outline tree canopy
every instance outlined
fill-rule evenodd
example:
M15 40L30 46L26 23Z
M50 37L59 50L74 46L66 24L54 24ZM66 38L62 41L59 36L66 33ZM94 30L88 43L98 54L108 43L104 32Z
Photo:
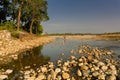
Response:
M0 15L3 15L1 16L0 17L0 24L5 24L3 23L10 21L11 23L12 21L15 26L12 27L17 28L16 30L19 31L21 29L23 29L31 34L33 33L38 34L42 33L43 29L41 23L42 21L46 21L50 19L49 18L47 12L47 6L48 4L46 0L0 0Z

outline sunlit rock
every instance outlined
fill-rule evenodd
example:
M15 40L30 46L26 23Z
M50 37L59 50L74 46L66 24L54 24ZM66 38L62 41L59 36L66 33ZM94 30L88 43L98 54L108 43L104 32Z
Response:
M78 51L79 54L82 54L83 52L82 48L81 50L80 48Z
M8 69L7 69L5 73L7 74L11 74L13 71L14 70Z
M92 76L96 77L100 74L98 73L100 72L96 71L92 73Z
M68 72L69 70L69 68L65 66L62 67L62 68L65 73L65 71Z
M65 62L64 62L63 66L69 66L69 63L71 62L67 61Z
M88 55L87 58L89 62L91 62L93 58L92 59L92 55Z
M88 70L88 66L84 65L83 64L80 68L80 70Z
M88 77L90 73L90 70L82 70L82 74L84 77Z
M61 69L60 68L56 68L55 71L57 73L61 72Z
M68 73L64 72L62 74L62 78L65 79L69 79L70 77L70 75Z
M8 78L8 76L6 75L0 75L0 80L7 80Z
M104 71L105 71L109 68L107 66L103 66L100 68Z
M74 56L69 57L73 60L76 60L76 57Z
M45 73L47 72L47 68L43 66L42 68L41 66L41 70L44 74Z
M62 80L62 78L59 74L59 76L57 76L57 80Z
M106 75L104 74L102 74L98 76L98 79L103 80L105 80Z
M82 76L82 72L78 69L77 71L77 75L80 76Z
M38 77L34 80L42 80L46 79L46 77L43 73L39 73Z
M51 70L51 76L52 80L55 80L56 78L57 73L53 70Z

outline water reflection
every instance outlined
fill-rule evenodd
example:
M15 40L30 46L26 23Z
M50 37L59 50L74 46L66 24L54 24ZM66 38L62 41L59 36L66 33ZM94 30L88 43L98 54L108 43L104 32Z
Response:
M44 46L41 46L37 47L33 49L20 54L19 56L18 54L18 59L17 60L13 60L13 61L7 64L4 64L0 65L0 70L1 70L5 69L3 70L11 69L15 72L12 74L12 76L18 73L19 73L20 70L24 70L30 68L34 69L34 70L38 68L36 67L40 67L39 66L44 64L48 62L50 59L50 57L42 55L41 52L41 51L43 47Z

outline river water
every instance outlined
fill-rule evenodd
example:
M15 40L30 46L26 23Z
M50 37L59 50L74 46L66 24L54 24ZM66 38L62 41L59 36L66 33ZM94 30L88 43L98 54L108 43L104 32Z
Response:
M14 71L10 76L12 78L17 74L18 74L20 70L22 70L30 68L35 69L41 65L42 65L48 62L49 61L57 62L56 61L56 60L61 59L66 59L71 55L70 51L73 49L77 49L79 47L77 46L84 45L89 45L93 47L93 48L97 47L101 49L106 48L106 49L114 51L115 55L116 55L116 59L119 60L120 58L118 57L120 54L120 41L109 41L111 40L107 41L101 40L100 41L96 40L72 40L68 39L64 40L65 39L58 38L57 40L48 44L45 44L41 46L35 48L31 50L29 50L20 54L19 56L18 54L18 59L13 59L10 63L6 64L4 64L0 65L0 70L5 70L10 69ZM81 56L78 54L71 54L77 56L77 57Z

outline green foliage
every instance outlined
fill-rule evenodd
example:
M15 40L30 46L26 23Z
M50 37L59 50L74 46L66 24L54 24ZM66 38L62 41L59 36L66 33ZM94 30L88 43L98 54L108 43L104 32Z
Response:
M19 38L19 36L20 36L18 32L13 32L12 31L11 36L15 38Z
M0 30L4 30L15 31L16 29L13 22L12 21L8 21L4 23L0 26Z
M2 7L4 8L0 7L0 24L3 24L0 27L0 29L6 30L5 29L12 31L18 30L15 28L17 27L18 29L18 23L17 25L18 21L20 23L19 26L20 26L19 28L24 30L28 32L33 32L35 34L41 34L43 31L42 25L39 24L43 21L45 21L49 20L49 18L47 12L47 5L48 5L46 0L3 0L1 1L0 2L0 6L4 6ZM9 20L5 20L8 19L5 17L10 17L10 19ZM20 16L19 14L20 12Z
M38 27L37 34L42 34L43 33L43 29L42 25L39 25Z

